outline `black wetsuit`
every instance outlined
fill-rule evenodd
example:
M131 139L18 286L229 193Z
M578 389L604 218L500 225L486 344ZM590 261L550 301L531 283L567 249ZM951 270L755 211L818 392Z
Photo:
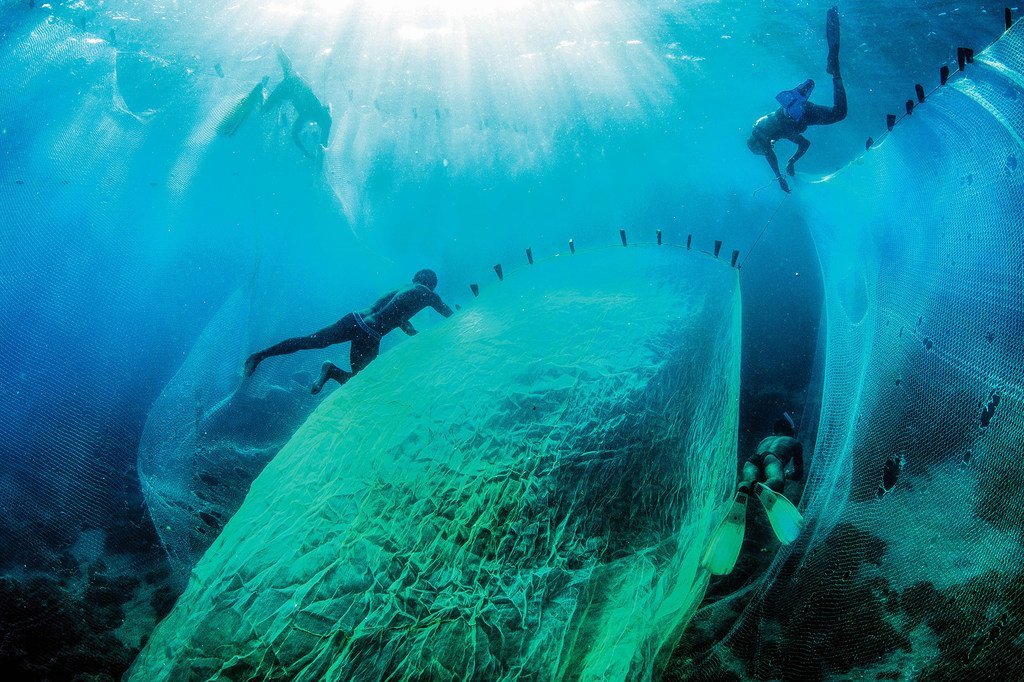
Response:
M325 149L328 145L332 122L331 112L329 106L323 105L314 93L309 83L295 72L290 60L279 47L277 51L283 74L283 80L277 85L263 104L263 111L269 111L287 102L291 102L297 112L297 117L292 127L292 136L295 143L303 152L309 155L302 142L301 133L309 123L316 123L320 132L320 145Z
M840 27L838 9L834 6L827 11L826 36L829 47L826 70L833 78L833 106L827 107L807 101L803 103L804 114L798 120L790 116L785 109L780 109L759 119L755 124L751 135L747 142L749 150L755 154L765 156L781 187L786 192L790 191L788 184L779 168L777 157L774 150L774 142L787 138L798 145L798 150L789 161L786 170L789 175L795 175L794 165L806 152L812 143L802 135L810 125L829 125L843 120L848 113L847 98L839 63Z
M283 73L283 79L266 98L265 89L270 77L265 77L231 111L218 126L218 131L221 135L230 136L235 134L253 110L258 107L265 111L270 111L288 102L292 103L297 115L292 128L292 138L295 143L307 156L311 155L304 145L301 134L309 123L316 123L319 129L319 145L325 149L328 145L332 122L330 107L321 103L314 93L309 83L295 72L287 55L278 47L277 52Z
M747 145L753 153L763 155L770 153L775 142L781 139L787 139L799 145L803 152L811 143L801 135L812 125L829 125L843 120L848 112L846 93L842 78L833 78L834 94L834 103L832 107L828 107L809 102L804 103L805 112L799 121L794 120L781 108L763 117L756 122ZM803 153L798 152L797 160Z

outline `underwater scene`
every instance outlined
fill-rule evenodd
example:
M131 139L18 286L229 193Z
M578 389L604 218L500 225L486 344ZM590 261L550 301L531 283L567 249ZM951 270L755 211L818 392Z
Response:
M1024 665L1024 161L1024 6L985 2L615 0L0 0L0 669L6 679L93 682L296 680L1014 680Z

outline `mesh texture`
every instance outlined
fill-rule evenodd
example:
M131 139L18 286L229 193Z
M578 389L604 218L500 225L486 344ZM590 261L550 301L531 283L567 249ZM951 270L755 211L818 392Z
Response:
M444 324L396 347L325 401L257 479L248 497L195 569L187 590L133 667L131 679L346 679L648 677L663 666L673 643L703 594L707 575L697 567L724 495L733 486L738 402L740 312L737 271L712 260L656 247L607 250L538 265L481 293L480 299Z

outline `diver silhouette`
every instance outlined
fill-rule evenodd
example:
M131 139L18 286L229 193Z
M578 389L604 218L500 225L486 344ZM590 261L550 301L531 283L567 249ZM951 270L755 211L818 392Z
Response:
M283 74L283 79L267 97L265 90L270 77L265 77L235 106L218 127L218 132L225 136L233 136L255 107L267 112L290 102L296 110L297 116L292 128L292 138L296 145L308 156L313 156L304 146L301 135L304 131L315 124L319 135L319 145L325 149L328 145L332 122L331 107L320 102L308 82L295 72L290 59L281 48L276 47L277 55Z
M796 506L782 494L785 480L785 467L791 460L794 465L794 479L802 480L804 466L802 445L795 437L795 426L791 417L787 413L773 425L773 435L762 440L756 449L754 455L744 463L735 499L727 515L713 534L701 563L713 575L726 575L734 569L740 554L745 534L748 498L753 496L759 500L774 533L782 544L790 544L799 536L804 524L803 518Z
M739 492L752 493L755 483L762 481L767 487L782 494L785 480L785 467L792 461L794 468L793 479L799 481L803 479L803 446L795 437L794 425L790 416L786 413L783 418L776 421L773 427L773 435L763 439L755 450L755 454L744 463L739 486Z
M833 107L828 107L812 103L808 100L815 86L814 81L809 79L794 89L779 93L775 98L782 106L774 112L760 118L755 124L747 145L752 153L765 156L783 191L790 192L787 181L780 171L773 144L780 139L787 139L798 145L797 151L789 161L786 170L789 175L795 175L795 162L805 154L811 143L802 133L811 125L829 125L843 120L847 114L847 98L839 66L840 27L838 11L834 5L827 11L826 34L829 50L826 70L833 78Z
M380 343L383 336L400 327L409 336L417 333L410 323L410 319L429 305L446 318L454 313L434 291L437 285L437 275L431 270L425 269L416 273L410 286L387 293L362 312L350 312L336 323L308 336L291 338L249 356L244 364L244 377L250 377L262 361L270 357L294 353L301 350L320 349L336 344L351 342L350 355L351 371L344 371L329 361L324 363L319 377L311 389L311 393L318 394L331 378L342 385L357 374L378 356Z

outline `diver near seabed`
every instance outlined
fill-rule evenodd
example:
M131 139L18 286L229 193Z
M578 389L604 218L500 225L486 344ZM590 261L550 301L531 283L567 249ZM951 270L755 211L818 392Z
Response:
M789 185L780 170L774 147L775 142L786 138L799 146L796 152L789 160L785 171L791 176L795 175L795 162L805 154L811 143L802 133L811 125L829 125L843 120L847 114L847 97L841 75L839 62L840 28L838 10L834 5L827 12L826 35L829 48L826 71L833 77L833 107L827 107L807 101L816 84L810 78L795 89L779 93L776 97L781 106L778 110L759 119L755 124L747 145L754 154L765 156L783 191L790 193Z
M290 59L281 48L277 46L276 50L283 74L283 79L267 97L265 90L270 77L264 77L232 110L222 121L218 127L218 133L224 136L233 136L252 111L257 107L264 112L270 111L290 101L297 113L297 117L292 127L292 137L296 145L308 156L312 156L303 143L301 135L307 129L315 125L318 131L319 145L326 150L328 145L332 122L331 109L330 105L323 105L314 93L309 83L294 71Z
M792 462L794 467L793 480L803 480L803 446L795 437L795 428L791 417L786 413L783 418L776 421L772 435L762 440L751 458L744 463L737 494L730 512L713 535L701 564L713 575L730 574L738 560L745 531L747 501L749 495L756 494L764 508L773 531L782 544L788 544L795 540L802 528L803 518L795 506L782 494L787 463Z
M343 385L377 357L382 337L398 328L411 336L417 333L410 323L410 319L426 307L431 307L446 318L454 313L434 291L437 285L437 276L432 270L424 269L415 274L412 285L385 294L366 310L347 314L333 325L307 336L291 338L249 356L244 365L244 377L250 377L262 361L270 357L294 353L299 350L320 349L336 344L351 342L350 355L351 371L345 371L330 362L324 362L319 377L310 390L317 395L331 378Z

